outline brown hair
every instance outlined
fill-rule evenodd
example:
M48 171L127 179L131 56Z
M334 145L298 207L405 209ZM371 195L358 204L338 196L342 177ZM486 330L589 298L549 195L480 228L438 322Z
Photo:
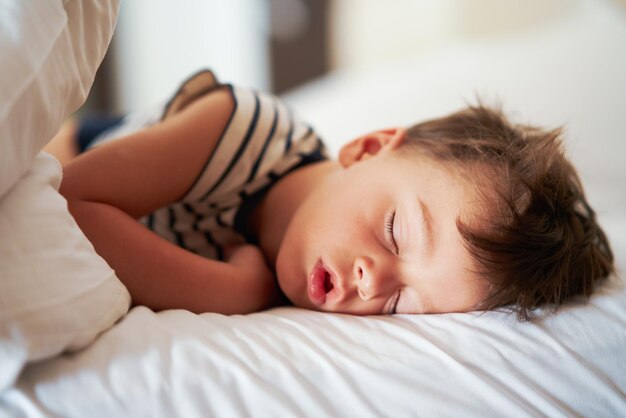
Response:
M486 310L506 306L522 321L532 319L532 309L549 304L556 309L567 300L577 295L590 296L596 282L608 276L613 270L613 255L605 234L596 221L595 213L586 201L580 180L574 168L564 155L561 141L562 129L546 131L532 126L511 124L500 111L478 104L445 117L420 123L408 129L405 143L408 149L414 147L439 161L450 162L474 174L487 215L470 225L457 220L457 227L469 252L476 263L478 272L491 283L491 292L479 308Z

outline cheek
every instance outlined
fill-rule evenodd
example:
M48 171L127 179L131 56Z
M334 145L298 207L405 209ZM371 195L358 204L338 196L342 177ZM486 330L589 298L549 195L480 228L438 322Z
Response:
M345 240L354 240L359 233L358 225L362 224L360 213L364 213L362 202L369 202L371 198L365 195L365 191L354 187L347 187L346 182L343 178L336 177L318 186L302 203L291 220L283 238L279 255L283 255L285 264L290 264L297 260L301 262L303 257L319 257L321 252L331 250L338 245L345 246ZM308 259L304 262L315 262Z
M343 222L350 212L349 204L350 198L344 193L334 184L329 182L318 188L306 198L296 213L289 228L296 229L299 233L306 234L306 240L316 239L325 236L336 227L338 223Z
M300 226L302 230L306 235L302 238L311 245L316 246L318 251L332 250L338 246L345 247L347 241L356 239L359 234L359 228L356 226L362 224L359 208L352 204L351 200L348 196L344 195L316 201L303 212L304 215Z

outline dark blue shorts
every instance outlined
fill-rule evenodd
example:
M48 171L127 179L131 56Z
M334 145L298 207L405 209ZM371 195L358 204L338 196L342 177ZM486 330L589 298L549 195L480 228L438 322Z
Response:
M77 134L77 142L79 153L84 152L97 137L102 133L120 124L123 120L123 116L88 116L80 119Z

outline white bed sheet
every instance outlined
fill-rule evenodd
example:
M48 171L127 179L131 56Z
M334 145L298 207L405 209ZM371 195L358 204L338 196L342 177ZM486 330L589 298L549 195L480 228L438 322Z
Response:
M183 310L154 313L143 307L134 308L123 320L84 350L28 366L15 387L0 396L0 411L12 416L112 417L299 416L323 417L416 416L626 416L626 288L615 276L588 301L574 301L557 314L531 324L521 324L500 312L366 318L282 308L246 316L194 315ZM364 130L399 123L408 123L454 110L477 91L500 95L507 109L514 109L522 119L548 125L567 123L570 150L583 175L589 195L612 242L620 272L626 264L626 172L623 168L626 96L626 18L616 2L583 1L577 14L548 29L499 43L461 46L417 62L388 65L363 73L339 73L289 95L288 100L331 140L331 148Z
M623 287L612 283L582 308L574 305L562 313L536 325L519 324L499 313L380 317L364 318L304 311L294 308L280 308L247 316L195 315L185 311L170 311L157 314L143 307L133 309L126 318L84 351L27 368L16 389L8 393L4 401L28 411L27 416L107 417L307 416L314 417L449 416L620 416L625 410L626 364L616 361L616 352L626 347L625 319L626 299Z

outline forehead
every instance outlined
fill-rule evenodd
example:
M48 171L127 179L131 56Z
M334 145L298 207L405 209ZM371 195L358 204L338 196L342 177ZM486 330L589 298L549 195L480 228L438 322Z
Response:
M441 203L457 201L460 205L455 205L458 215L463 217L466 212L471 212L479 209L482 201L481 197L485 184L485 178L487 171L474 165L466 165L450 161L441 161L420 152L400 153L398 152L380 159L380 166L374 170L378 176L388 172L391 177L395 177L395 183L388 186L409 189L413 188L418 195L425 194Z

